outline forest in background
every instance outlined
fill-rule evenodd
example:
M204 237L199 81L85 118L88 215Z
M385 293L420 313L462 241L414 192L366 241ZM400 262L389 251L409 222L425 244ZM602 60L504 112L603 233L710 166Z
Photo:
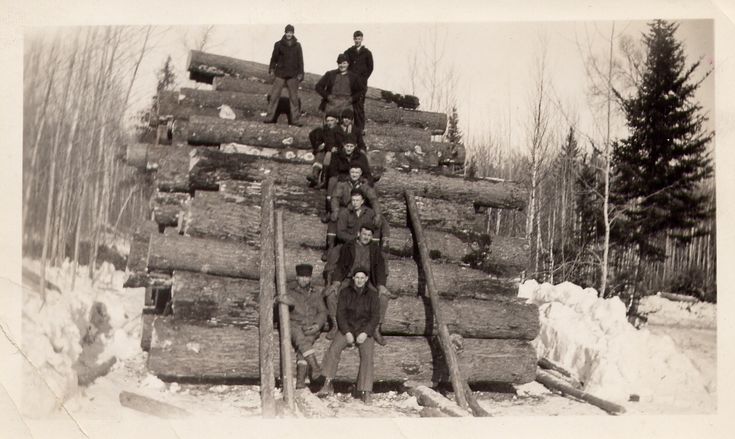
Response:
M608 53L594 53L586 43L579 43L579 55L584 57L588 82L580 85L588 97L589 109L566 109L548 77L547 56L541 41L534 66L528 66L537 79L528 97L531 118L525 122L525 148L513 149L512 130L498 125L485 140L461 134L454 90L462 74L446 61L440 33L429 31L424 49L409 60L410 93L420 97L423 109L448 112L451 121L444 140L465 143L469 157L462 173L471 178L498 178L519 181L528 187L530 199L526 212L486 210L485 231L491 235L526 236L532 249L526 277L556 283L566 280L598 289L604 296L625 295L624 299L661 290L694 294L711 301L716 300L715 268L716 240L712 134L704 128L705 115L693 95L707 72L698 60L685 60L674 23L652 22L647 35L629 36L611 27ZM24 56L23 235L24 255L40 259L44 264L60 265L65 258L90 267L89 276L115 242L128 236L134 223L147 215L150 176L124 165L125 145L151 133L144 128L145 115L129 111L131 95L141 61L149 52L157 30L150 27L75 28L27 39ZM177 85L170 58L162 62L157 91L173 89ZM598 124L590 133L580 129L574 111L592 111ZM188 45L193 49L205 50L215 28L208 27Z

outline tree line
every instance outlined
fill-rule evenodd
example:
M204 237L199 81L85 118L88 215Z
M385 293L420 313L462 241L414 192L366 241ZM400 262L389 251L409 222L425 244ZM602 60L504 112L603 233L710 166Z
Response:
M510 129L498 129L486 139L467 143L468 157L464 174L475 177L493 177L524 181L529 189L529 202L526 212L488 211L486 226L490 234L526 236L532 252L527 277L554 282L568 281L597 288L602 297L621 295L632 307L641 293L663 291L695 294L710 301L716 300L715 263L716 252L714 179L711 152L714 133L707 130L707 118L694 93L711 72L704 70L700 59L688 64L682 44L675 36L679 24L658 20L648 23L648 29L639 40L617 31L614 23L605 38L606 54L594 53L589 39L577 42L580 54L584 57L588 111L594 115L595 125L588 133L581 130L576 117L566 110L548 77L545 46L540 44L533 71L534 85L528 96L529 119L525 125L525 150L510 149Z

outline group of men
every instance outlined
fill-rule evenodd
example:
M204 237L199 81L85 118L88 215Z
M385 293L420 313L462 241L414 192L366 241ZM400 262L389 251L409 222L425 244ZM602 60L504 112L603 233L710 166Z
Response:
M324 124L309 132L315 158L312 173L307 178L311 187L326 189L325 212L321 219L327 226L325 251L323 255L325 288L319 290L312 284L313 266L307 263L296 265L297 285L290 290L285 302L290 306L291 338L297 353L297 388L304 388L308 374L312 385L321 386L318 395L323 396L333 393L332 380L336 374L341 352L348 346L357 346L360 353L360 365L356 387L359 397L366 403L370 403L373 383L373 361L374 343L385 344L381 329L391 294L386 286L388 271L382 249L388 245L389 227L382 214L369 163L364 139L365 117L364 105L367 82L373 70L372 53L362 45L363 35L359 30L353 33L354 45L337 57L338 69L327 71L314 87L322 99L319 109L324 115ZM301 126L298 87L304 76L303 54L292 25L287 25L282 39L275 43L268 72L274 77L266 123L274 123L277 116L277 105L284 86L289 90L290 124ZM320 367L313 346L323 330L329 330L326 336L331 342Z

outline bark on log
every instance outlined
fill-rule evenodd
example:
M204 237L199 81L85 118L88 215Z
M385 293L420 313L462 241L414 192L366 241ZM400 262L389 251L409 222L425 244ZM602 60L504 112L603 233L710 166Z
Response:
M198 379L255 379L259 378L258 363L258 328L210 327L177 322L170 319L158 317L154 322L154 332L151 349L148 358L148 368L154 374L165 380ZM497 382L520 384L534 381L536 372L536 354L529 342L517 340L477 339L464 339L464 350L457 354L467 379L472 383ZM386 336L387 346L376 346L374 359L375 363L375 381L401 382L406 380L448 382L448 374L445 362L436 343L424 337L404 337ZM346 349L342 354L336 380L354 382L357 372L359 357L356 349ZM315 344L318 357L323 356L329 344L325 337L321 337Z
M256 247L238 242L178 236L152 235L147 263L148 271L155 270L170 274L175 270L184 270L224 276L252 279L259 279L260 253ZM436 264L434 271L438 290L448 297L456 296L482 298L494 294L508 294L512 291L517 292L517 284L514 289L512 281L491 278L481 271L450 264ZM389 274L387 284L388 289L396 294L403 295L424 294L425 280L420 278L417 267L413 260L405 258L387 260ZM301 262L312 263L316 274L323 272L324 264L321 260L321 251L304 248L286 248L287 276L289 280L295 279L295 274L290 268Z
M188 411L164 402L158 401L148 397L130 392L122 391L119 395L119 401L122 406L154 416L167 419L188 418L192 416Z
M613 415L620 415L626 412L625 407L595 396L575 388L568 384L554 377L546 371L538 370L536 380L551 390L555 390L581 400L589 403Z
M220 192L198 192L182 216L181 225L182 232L189 236L239 240L254 243L259 239L259 208L252 199L243 199L230 196ZM288 211L284 211L284 238L287 244L293 247L297 245L312 248L323 248L325 239L326 227L316 215L306 215ZM454 261L461 261L466 257L475 253L471 243L463 241L457 237L443 232L428 230L427 238L430 251L437 257ZM413 238L408 228L391 228L391 235L389 241L388 253L399 256L411 256L413 252Z
M188 192L192 189L189 183L189 177L187 172L189 167L191 147L184 145L177 145L171 147L168 153L160 159L158 170L155 175L156 186L159 191L168 192Z
M150 202L150 206L152 213L154 219L159 226L178 226L182 212L186 211L191 199L190 194L177 192L172 193L157 191L152 196Z
M173 276L172 299L173 317L178 320L196 320L214 325L256 326L258 321L257 301L259 281L219 276L183 271L176 271ZM539 328L538 307L519 299L488 295L484 300L458 297L453 300L442 299L441 304L450 333L469 338L493 338L533 340L538 334ZM436 332L431 309L426 298L411 296L399 296L390 301L382 328L383 334L396 335L432 335ZM318 279L314 286L322 286Z
M323 400L317 397L310 389L305 388L296 390L295 391L295 401L300 412L307 418L325 418L334 417L336 414Z
M416 397L418 404L424 407L434 408L441 412L444 416L457 417L468 417L472 415L466 410L458 406L458 405L437 392L426 386L419 386L414 388L409 388L409 394Z
M260 392L262 413L264 417L275 417L275 365L278 360L274 359L275 354L279 350L273 346L275 340L277 345L278 337L273 337L273 307L275 292L275 256L273 182L271 178L267 178L263 183L263 192L261 208L261 222L259 281L259 293L258 298L259 320L258 327L259 337L258 341L259 349L259 374L261 381Z
M473 203L496 208L524 209L526 201L526 193L520 184L512 182L493 182L482 180L473 181L423 172L414 172L406 173L387 167L376 187L379 195L390 195L396 198L402 197L402 191L409 187L420 197L446 200L471 206ZM206 148L196 148L192 154L191 163L189 167L193 187L198 188L197 184L208 185L213 179L259 181L265 172L277 175L276 184L304 187L304 178L311 172L308 165L282 161L262 159L242 154L229 154Z
M229 120L216 117L192 115L188 120L186 137L189 143L195 145L215 145L229 143L236 143L275 148L312 149L308 135L314 127L302 127L274 124L265 124L260 121L246 120ZM365 142L369 150L377 150L402 154L408 152L416 155L433 157L440 163L460 163L464 161L464 149L461 145L447 144L439 142L431 142L430 136L423 136L419 138L404 136L386 136L369 133L365 135Z
M482 261L478 268L498 276L517 276L527 268L529 259L529 244L527 240L523 238L502 236L496 235L490 238L491 242L487 254Z
M187 61L187 70L195 75L191 79L201 82L212 84L215 77L229 76L237 78L258 80L271 82L271 79L268 74L269 66L266 64L193 50L190 50ZM301 87L313 90L321 75L305 72ZM381 89L369 86L365 96L370 99L381 100Z

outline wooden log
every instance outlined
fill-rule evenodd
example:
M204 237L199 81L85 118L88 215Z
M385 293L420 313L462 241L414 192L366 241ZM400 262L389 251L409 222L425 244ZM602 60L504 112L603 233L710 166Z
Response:
M177 271L173 274L172 299L173 316L178 320L196 320L214 325L256 326L258 322L257 300L258 294L258 281L182 271ZM521 299L489 295L482 299L458 297L451 300L444 298L440 300L449 332L468 338L484 338L533 340L539 333L538 309L536 305L526 303ZM381 332L391 335L435 335L437 330L427 298L403 295L390 300ZM315 286L321 287L321 281L315 278Z
M424 407L434 408L445 415L443 416L456 417L468 417L472 415L467 411L434 390L426 386L418 386L409 389L409 394L416 397L418 404Z
M281 379L283 390L283 397L291 411L295 410L293 373L291 351L291 338L289 314L289 308L287 304L279 303L278 309L280 344L281 372ZM288 293L286 285L286 277L284 243L284 232L283 211L278 209L275 213L275 236L276 278L277 294L280 299L285 299Z
M157 170L159 160L169 151L170 147L143 143L131 143L126 146L126 164L135 168L148 171Z
M140 344L141 348L144 352L149 352L151 344L151 340L153 328L153 321L155 318L151 308L147 308L152 311L146 312L146 308L141 315L141 340Z
M255 206L253 200L230 196L220 192L198 192L188 205L187 209L181 217L181 224L183 233L190 236L240 240L255 243L259 236L259 207ZM316 215L305 215L288 210L283 213L284 221L284 240L291 246L299 245L311 248L322 248L324 243L326 227ZM464 242L458 237L434 230L427 230L427 238L430 251L434 256L454 261L461 261L466 257L475 253L471 242ZM409 229L402 227L392 227L387 252L399 256L411 256L413 252L413 239Z
M314 127L302 127L274 124L265 124L260 121L246 120L229 120L216 117L192 115L188 118L187 137L189 144L196 145L214 145L228 143L236 143L275 148L312 149L308 134ZM367 133L364 140L370 150L374 149L402 154L408 152L420 156L436 157L444 162L459 162L459 158L464 159L464 148L460 145L446 144L431 141L430 136L412 137L404 136L396 137Z
M208 380L225 379L255 379L259 378L258 359L258 328L210 327L177 322L172 319L158 317L154 322L154 335L148 359L148 367L151 372L163 379L176 381L184 378ZM536 371L536 354L529 342L516 340L482 339L464 339L464 349L457 355L470 383L497 382L520 384L534 381ZM404 337L386 336L387 346L375 347L375 381L403 382L407 380L445 382L449 381L445 362L436 343L424 337ZM353 382L357 374L359 356L356 349L347 349L343 352L336 376L336 380ZM329 345L329 341L321 336L314 345L318 355L321 359Z
M238 278L259 279L260 253L256 247L230 241L178 236L152 235L147 262L148 271L155 270L170 274L175 270L184 270ZM436 264L434 271L437 288L446 298L459 296L481 298L486 295L517 293L517 287L512 281L491 278L481 271L459 266L455 264ZM419 277L418 270L413 260L405 258L388 259L388 272L387 288L392 292L399 295L410 295L423 294L425 287L425 280ZM292 267L301 262L312 263L316 274L322 272L324 264L321 260L321 251L298 247L288 247L286 251L286 267ZM295 279L295 274L291 270L287 274L289 279Z
M426 277L426 290L430 299L430 304L439 335L438 339L446 361L455 395L455 400L460 407L466 410L469 406L468 397L465 391L465 383L457 355L449 337L449 332L443 316L443 310L440 303L424 235L418 213L418 209L412 191L406 190L405 194L408 213L411 221L411 226L415 237L415 241L418 248L420 267Z
M161 418L167 419L188 418L193 415L182 408L141 395L132 392L122 391L119 395L119 401L122 406L144 413Z
M178 226L181 214L186 211L192 197L187 193L173 192L175 193L156 191L152 196L149 204L155 221L160 226Z
M263 183L263 192L261 208L261 230L259 272L259 293L258 297L259 311L259 351L260 389L262 413L264 417L275 417L275 385L273 333L273 308L275 288L275 261L273 179L267 178Z
M525 238L495 235L491 237L491 243L486 254L478 267L485 271L500 276L517 276L528 267L530 246L528 242Z
M625 407L595 396L575 388L568 384L554 377L544 370L537 370L536 380L551 390L555 390L565 394L589 403L613 415L625 414Z
M187 61L187 70L195 75L193 79L197 81L212 84L215 77L228 76L246 79L253 79L265 82L266 81L272 81L268 74L268 65L266 64L193 50L190 50ZM313 73L305 72L303 81L300 86L305 89L313 89L322 76ZM382 95L382 90L369 86L365 96L370 99L380 100Z
M665 292L658 292L657 295L666 299L673 301L692 303L696 303L700 301L697 297L680 294Z
M188 170L189 166L191 148L186 145L176 145L171 147L170 151L164 156L159 159L159 166L155 176L155 183L158 190L165 192L189 192L191 188L189 182Z
M336 415L335 411L328 406L323 400L317 397L310 389L305 388L301 389L295 390L295 401L300 412L307 418L328 418L333 417Z
M471 205L475 203L496 208L524 209L526 201L526 193L520 184L512 182L494 182L482 180L474 181L422 172L413 172L407 173L389 168L384 171L382 178L376 185L379 195L391 195L398 198L406 188L410 188L418 195L425 198L440 199ZM224 180L228 179L258 181L266 173L274 172L278 177L276 183L295 186L304 186L304 177L310 173L310 166L285 161L267 160L242 154L228 154L206 148L196 148L193 153L189 170L194 187L208 183L215 179ZM199 180L207 182L200 184Z
M420 417L424 418L425 417L429 418L440 417L449 417L451 416L443 412L438 408L434 407L423 407L420 411L419 413Z

